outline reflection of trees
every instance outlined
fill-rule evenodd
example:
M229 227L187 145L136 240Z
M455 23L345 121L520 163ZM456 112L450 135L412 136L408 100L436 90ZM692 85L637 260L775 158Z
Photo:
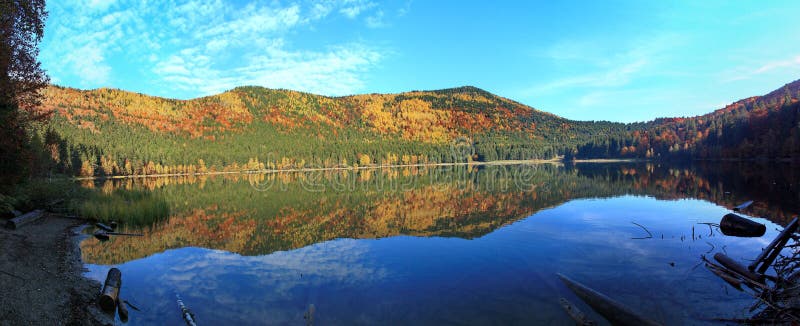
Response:
M774 191L784 191L781 184L772 185L772 180L781 176L790 186L793 179L789 169L775 168L766 173L763 168L719 165L676 167L659 166L652 164L580 164L564 167L552 165L430 169L418 168L402 170L392 169L365 171L346 170L321 172L317 175L294 173L263 175L229 175L220 177L111 180L102 188L119 187L130 189L146 189L158 193L170 203L173 215L169 220L141 230L125 230L145 233L145 238L117 237L103 244L88 239L82 245L84 259L91 263L112 264L139 258L171 248L194 246L219 249L246 255L256 255L297 248L337 238L376 238L400 235L476 238L542 209L577 198L618 196L626 194L647 195L662 199L698 198L731 207L745 200L755 200L757 204L747 212L767 216L780 223L796 208L788 200L797 197L797 191L774 197ZM309 191L304 181L314 180L319 191ZM266 191L255 185L272 184Z

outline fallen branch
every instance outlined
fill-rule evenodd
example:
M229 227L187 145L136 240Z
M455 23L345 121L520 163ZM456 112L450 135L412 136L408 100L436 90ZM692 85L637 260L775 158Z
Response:
M646 237L636 237L630 239L648 239L653 237L651 232L645 227L635 222L630 222L638 226L644 230L649 235Z
M21 277L16 275L9 272L4 271L0 270L0 272L9 276L14 277L21 280L26 281L28 281L27 280Z

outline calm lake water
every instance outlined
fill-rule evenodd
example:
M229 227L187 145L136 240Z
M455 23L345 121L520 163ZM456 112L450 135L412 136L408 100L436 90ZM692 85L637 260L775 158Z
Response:
M89 277L102 281L110 267L118 267L123 273L122 296L142 310L131 310L130 324L183 324L175 296L179 294L201 324L303 325L310 309L317 325L508 325L557 324L574 325L558 302L565 297L597 321L603 321L557 280L560 272L625 304L640 313L664 324L704 324L711 318L745 318L754 299L724 283L701 265L701 256L724 252L741 262L754 258L798 209L800 176L790 165L720 164L671 165L650 163L603 164L589 163L573 165L539 165L381 169L372 170L101 181L87 185L109 194L138 189L146 190L150 199L167 202L171 216L146 225L125 224L120 231L143 233L144 237L115 237L105 243L89 237L80 244ZM701 223L717 223L733 207L749 199L757 202L744 213L767 225L768 233L760 238L724 237L718 228Z

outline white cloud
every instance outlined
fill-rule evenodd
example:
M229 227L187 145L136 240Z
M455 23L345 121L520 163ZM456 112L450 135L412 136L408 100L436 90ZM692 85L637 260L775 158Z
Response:
M314 20L320 19L328 16L333 9L332 3L315 3L310 10L310 15L309 19Z
M404 16L410 12L411 8L412 0L407 0L401 8L397 10L397 16L402 17L400 16Z
M103 11L107 10L110 7L114 5L116 1L114 0L86 0L83 5L94 10Z
M365 11L376 6L376 4L372 2L356 0L354 1L345 1L347 5L339 10L340 13L351 19L356 18L360 14Z
M386 23L383 21L384 13L381 9L375 13L375 14L368 17L365 20L367 27L372 28L378 28L385 27Z
M268 33L290 28L300 22L299 11L299 7L295 5L287 8L278 8L280 9L266 7L258 8L251 4L240 12L241 17L208 29L197 31L194 37L212 37L221 35L230 38L239 39L251 36L255 33Z
M71 66L76 73L81 76L84 82L84 86L99 84L105 84L108 82L111 69L105 60L102 48L94 44L88 44L74 50L63 58L66 64Z
M206 44L206 49L213 52L221 50L228 46L229 42L225 39L213 39Z

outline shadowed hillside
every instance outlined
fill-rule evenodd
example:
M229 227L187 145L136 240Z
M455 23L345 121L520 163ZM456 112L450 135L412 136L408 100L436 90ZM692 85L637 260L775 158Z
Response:
M598 135L587 144L577 149L577 157L582 158L619 157L636 157L680 159L785 159L800 160L800 80L788 84L766 95L751 97L738 101L708 114L689 118L668 118L656 119L631 132L607 135Z

